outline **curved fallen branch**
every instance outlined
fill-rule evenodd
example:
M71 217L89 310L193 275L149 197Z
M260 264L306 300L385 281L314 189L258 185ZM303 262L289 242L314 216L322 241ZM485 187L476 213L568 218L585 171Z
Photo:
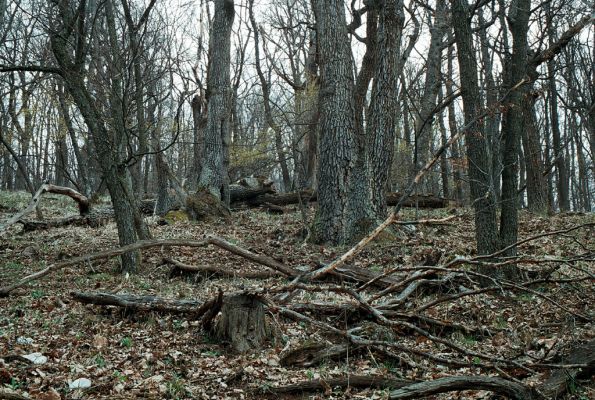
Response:
M65 187L53 185L46 182L45 184L41 185L30 201L27 207L10 218L7 221L0 225L0 233L6 230L7 228L16 223L24 217L32 212L39 204L44 193L52 193L64 195L70 197L78 203L79 210L79 214L83 216L88 214L90 210L90 204L88 198L73 189Z

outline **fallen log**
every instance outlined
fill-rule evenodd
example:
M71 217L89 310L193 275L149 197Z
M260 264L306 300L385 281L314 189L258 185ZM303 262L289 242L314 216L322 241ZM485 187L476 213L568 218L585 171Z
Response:
M257 197L262 195L275 193L273 186L274 182L270 181L268 182L264 182L260 185L250 186L246 184L233 184L229 185L230 197L230 202L235 203L233 202L249 201Z
M305 368L318 365L327 360L335 360L345 358L348 353L351 354L362 348L362 346L353 346L345 343L345 344L330 345L326 343L310 343L289 351L280 358L280 365L286 367L300 367Z
M99 292L79 292L73 291L70 294L74 300L86 304L90 304L106 306L114 306L121 307L129 311L149 311L180 314L191 314L193 318L198 318L207 312L215 303L215 299L205 302L190 300L184 300L170 299L153 296L141 296L129 294L115 294Z
M170 272L170 277L183 274L203 274L214 277L230 277L232 278L237 277L249 279L266 279L274 277L279 277L283 275L274 271L242 272L241 272L204 265L189 265L168 257L162 259L162 265L169 264L173 266L172 270Z
M487 390L518 400L529 400L541 398L535 392L525 385L497 377L471 376L452 376L424 382L415 383L390 392L389 399L393 400L412 399L418 399L426 396L453 391L474 390Z
M232 203L242 203L251 207L259 207L267 204L279 206L285 206L295 204L313 202L317 201L317 193L310 190L303 190L305 191L287 193L273 194L265 194L257 196L244 200L232 200ZM430 208L444 208L448 206L449 200L442 197L431 195L416 195L408 197L404 202L402 206L409 207ZM386 195L387 206L396 206L402 194L395 192L388 192ZM241 204L233 204L237 206Z
M549 378L537 389L548 398L554 399L559 398L566 393L577 378L583 377L588 378L592 377L595 370L595 339L589 342L579 345L571 351L568 357L564 360L564 364L586 364L588 367L581 369L577 368L567 369L560 369L553 371Z
M321 391L331 391L335 388L339 388L343 389L351 387L355 388L396 389L413 383L413 381L403 379L391 378L387 378L379 376L363 376L354 375L345 377L325 379L318 379L284 386L272 387L268 387L262 392L272 394L282 394Z

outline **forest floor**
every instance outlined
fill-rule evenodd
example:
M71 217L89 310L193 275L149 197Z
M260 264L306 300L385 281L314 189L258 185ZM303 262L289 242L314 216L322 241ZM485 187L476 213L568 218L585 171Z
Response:
M143 264L137 274L120 275L117 258L62 269L0 299L0 389L39 399L120 399L139 398L254 399L267 398L267 389L317 379L363 375L428 380L451 375L495 375L493 371L473 367L474 357L458 355L469 366L449 367L409 354L402 355L410 365L400 365L369 350L307 368L283 367L279 362L282 353L305 343L335 341L323 329L303 322L296 322L270 312L267 316L279 335L262 350L236 355L201 330L198 322L181 316L153 313L124 313L119 308L80 304L71 298L70 291L95 291L162 296L167 298L209 300L220 290L226 293L253 288L273 287L286 278L259 279L196 277L170 277L171 266L160 264L165 255L187 264L219 266L237 271L264 271L264 267L214 247L196 248L175 247L143 249ZM451 341L468 350L519 361L558 362L574 344L595 338L594 326L559 307L593 318L593 262L567 263L555 273L557 277L574 277L580 272L590 278L574 282L540 285L532 292L481 293L444 302L426 310L424 314L454 323L490 328L491 335L483 336L453 332L444 335ZM304 242L301 215L298 211L274 216L259 210L234 211L231 219L207 223L178 222L161 226L154 217L148 219L153 237L197 239L214 234L255 253L268 255L290 266L311 269L335 259L349 248L319 246ZM72 227L22 233L18 224L0 238L0 288L57 261L117 247L117 234L114 222L98 228ZM459 209L456 218L441 226L418 226L414 232L404 232L372 242L351 264L381 273L397 266L420 265L429 252L440 252L440 264L457 256L474 256L473 220L468 210ZM595 249L595 231L593 227L546 237L522 245L518 251L529 256L567 258ZM570 213L544 217L521 212L520 238L595 222L595 214ZM326 388L320 392L277 394L273 398L382 399L389 397L388 389ZM397 331L397 341L404 346L448 356L453 352L413 332ZM41 203L46 219L78 213L69 198L47 194ZM25 194L0 193L0 221L26 206L29 197ZM346 302L342 294L300 291L294 301L304 303ZM592 382L574 382L567 399L595 399ZM476 390L435 395L440 399L491 399L489 392ZM510 374L530 386L546 379L550 372L543 368L531 376L510 370ZM38 365L2 357L39 353L48 359ZM420 291L403 306L407 310L440 294ZM340 330L351 324L342 317L313 315ZM441 218L450 215L447 210L419 210L419 218ZM89 389L69 389L69 383L83 377L92 381ZM414 220L415 210L404 209L402 219ZM538 263L529 268L550 268ZM544 293L558 305L538 295Z

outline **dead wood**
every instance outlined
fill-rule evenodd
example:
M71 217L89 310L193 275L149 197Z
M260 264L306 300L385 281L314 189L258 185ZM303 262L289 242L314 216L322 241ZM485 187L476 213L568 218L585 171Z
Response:
M250 279L266 279L274 277L279 277L283 275L275 271L242 272L235 271L218 267L203 265L189 265L168 257L162 259L162 264L169 264L173 266L172 270L170 272L170 277L177 276L175 275L189 274L193 275L202 274L206 277L227 277L234 278L236 277Z
M50 229L55 228L67 226L88 226L89 224L88 218L85 216L79 216L78 215L47 221L25 220L18 221L23 224L23 232L29 232L33 231Z
M261 184L253 185L252 186L245 184L233 184L229 185L230 197L230 202L234 203L239 202L246 201L250 201L255 198L266 194L276 193L273 187L274 181L268 181Z
M266 389L266 393L278 394L295 393L318 391L320 390L329 391L335 388L339 388L344 389L349 387L366 389L367 388L384 389L384 388L393 389L400 388L410 384L414 381L394 378L387 378L379 376L362 376L354 375L342 378L318 379L284 386L274 387L270 387Z
M265 307L261 298L256 295L246 293L242 293L224 298L221 310L221 314L215 326L214 331L217 338L222 341L230 344L234 351L241 353L261 348L264 343L271 337L271 330L268 325L265 316Z
M82 263L89 263L89 262L118 256L127 252L154 247L174 247L178 246L197 247L203 247L208 245L208 241L198 241L182 239L159 239L154 240L149 240L139 241L129 245L107 250L92 254L77 257L50 265L43 269L25 277L13 284L0 288L0 297L6 297L14 290L27 284L33 281L41 278L53 272L64 268Z
M294 277L300 276L301 272L285 265L270 257L265 255L256 254L250 251L235 245L221 238L211 236L207 240L209 244L211 244L259 264L266 266L287 276Z
M497 377L471 376L455 376L442 378L430 381L415 383L398 389L391 392L389 396L390 400L401 399L418 399L426 396L453 391L474 390L488 390L518 400L528 400L540 398L531 389L524 385L512 381Z
M278 206L285 206L295 204L299 204L300 200L304 203L317 201L317 193L310 190L303 190L305 191L287 193L273 194L265 194L246 199L241 199L237 198L237 200L231 199L237 207L241 201L245 205L253 207L258 207L268 204ZM447 207L449 203L448 199L432 195L419 195L409 197L403 202L403 206L408 207L431 208L443 208ZM396 192L388 192L386 195L387 206L396 206L402 195Z
M1 390L0 391L0 400L30 400L30 398L28 397L23 396L16 393L8 392Z
M288 276L295 277L300 275L299 271L293 269L267 256L255 254L247 250L232 244L223 239L211 236L205 240L201 241L182 239L166 239L144 240L122 247L111 249L88 255L77 257L50 265L42 270L29 275L25 277L13 284L0 288L0 297L6 297L14 290L31 282L63 268L79 264L118 256L126 252L155 247L204 247L211 244L245 258L256 263L263 265Z
M548 398L554 399L558 398L567 392L576 379L582 377L591 378L595 370L595 339L590 341L579 345L572 349L568 357L564 360L564 364L586 364L588 367L581 369L577 368L567 369L561 369L555 370L547 380L537 388Z
M129 294L114 294L98 292L73 292L70 293L73 299L79 302L87 304L116 306L124 308L129 311L150 311L179 314L194 314L196 317L198 310L202 308L205 303L200 301L186 300L169 299L153 296L141 296ZM205 312L209 309L204 309Z
M40 203L43 194L48 193L53 193L63 195L70 197L77 202L79 210L79 215L83 216L88 214L90 210L90 202L85 196L70 188L44 183L33 196L27 207L10 218L4 223L0 225L0 232L4 231L9 227L19 221L24 217L32 212Z
M280 365L286 367L300 367L305 368L318 365L325 361L330 360L344 359L348 353L351 354L361 349L361 346L352 346L348 344L343 344L331 345L327 343L308 343L285 353L280 359Z

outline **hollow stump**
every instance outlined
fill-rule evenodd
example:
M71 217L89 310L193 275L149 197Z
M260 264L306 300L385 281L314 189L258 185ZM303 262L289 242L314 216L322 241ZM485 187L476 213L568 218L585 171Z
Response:
M234 351L241 353L260 348L270 336L271 332L266 322L264 305L258 296L247 294L241 294L234 296L225 298L222 305L220 317L215 326L215 334L218 339L229 343Z

